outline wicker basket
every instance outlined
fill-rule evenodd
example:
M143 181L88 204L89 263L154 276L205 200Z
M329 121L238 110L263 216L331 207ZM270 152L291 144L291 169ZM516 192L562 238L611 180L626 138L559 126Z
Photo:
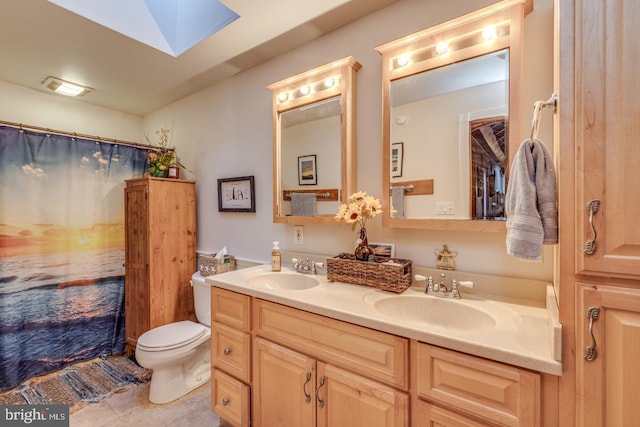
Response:
M199 271L202 276L208 276L234 270L236 269L236 261L234 256L230 255L225 255L222 259L215 258L215 254L205 254L197 253L197 262Z
M327 279L330 281L337 281L373 287L386 291L401 293L411 286L412 282L412 260L382 257L377 257L376 260L367 262L356 260L353 254L343 253L336 257L327 259Z

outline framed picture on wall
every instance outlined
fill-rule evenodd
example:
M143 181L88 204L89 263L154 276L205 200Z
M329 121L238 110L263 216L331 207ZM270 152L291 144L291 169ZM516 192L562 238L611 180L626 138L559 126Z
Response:
M308 155L304 156L298 156L298 177L299 185L317 185L317 170L316 155Z
M256 212L255 201L254 176L247 176L243 177L229 178L218 179L218 212Z
M391 148L390 164L391 172L391 177L402 177L403 161L403 150L404 146L403 142L398 142L396 143L392 143Z

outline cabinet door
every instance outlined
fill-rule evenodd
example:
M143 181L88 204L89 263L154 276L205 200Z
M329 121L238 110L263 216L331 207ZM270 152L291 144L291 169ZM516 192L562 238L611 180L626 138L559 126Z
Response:
M576 0L575 73L575 120L577 173L576 186L576 208L578 219L576 224L577 268L579 273L634 278L640 277L640 229L638 222L640 211L640 145L637 140L640 133L640 72L640 39L637 33L640 23L640 3L636 0ZM598 212L593 215L591 228L587 206L591 200L600 200ZM584 250L588 239L592 239L597 234L594 254L588 255Z
M254 427L315 427L315 397L316 371L315 360L307 356L260 338L255 338L254 349L254 378L252 391L253 413Z
M317 411L318 427L344 426L355 427L395 427L408 426L408 395L387 386L325 363L318 362Z
M640 426L640 405L638 405L638 395L640 380L640 290L603 286L596 286L578 283L578 292L577 359L577 426ZM596 350L595 358L591 361L585 360L585 348L593 344L590 328L590 322ZM600 310L596 320L591 323L586 314L592 306Z
M126 340L131 347L135 347L139 336L150 329L150 312L148 272L147 233L148 226L147 203L147 187L140 185L125 188L125 322Z

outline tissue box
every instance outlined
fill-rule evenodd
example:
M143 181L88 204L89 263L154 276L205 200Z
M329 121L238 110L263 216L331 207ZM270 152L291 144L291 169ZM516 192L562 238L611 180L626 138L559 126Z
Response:
M226 255L222 258L215 258L215 254L205 254L197 253L197 262L199 271L202 276L208 276L234 270L236 269L236 261L234 256L230 255Z

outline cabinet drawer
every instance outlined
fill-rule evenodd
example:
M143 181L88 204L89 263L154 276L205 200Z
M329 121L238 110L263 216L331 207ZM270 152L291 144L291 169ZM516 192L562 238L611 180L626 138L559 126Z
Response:
M417 406L417 426L431 426L454 427L484 427L493 426L493 424L483 424L461 415L429 403L422 401L418 401Z
M227 422L236 427L245 427L250 425L250 390L248 386L217 369L213 369L212 378L212 386L211 407L214 412Z
M293 349L345 368L365 376L402 389L408 390L408 340L400 337L281 305L261 300L255 298L253 309L254 330L257 335L267 338Z
M239 331L219 323L213 323L211 328L212 332L211 344L212 348L211 352L212 356L212 365L245 382L250 382L250 358L251 354L250 347L250 334Z
M217 322L246 332L250 332L250 304L251 298L248 296L218 288L212 286L211 293L211 312L212 322Z
M526 370L468 355L424 344L418 342L417 355L417 388L419 396L446 406L452 406L474 415L504 426L540 426L540 375Z

